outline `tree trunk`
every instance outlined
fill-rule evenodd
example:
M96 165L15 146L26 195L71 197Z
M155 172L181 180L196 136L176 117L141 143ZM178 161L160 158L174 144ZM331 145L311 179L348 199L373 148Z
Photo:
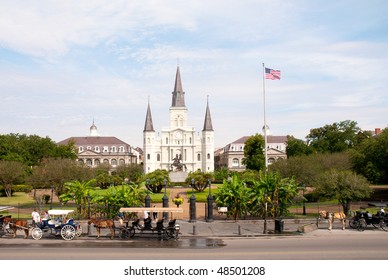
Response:
M4 190L7 197L11 197L12 195L12 185L8 184L4 184Z

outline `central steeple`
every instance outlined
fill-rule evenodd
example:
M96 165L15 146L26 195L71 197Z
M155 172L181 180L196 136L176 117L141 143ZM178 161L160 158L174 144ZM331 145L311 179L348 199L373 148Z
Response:
M177 67L175 83L174 87L174 91L172 93L172 107L185 107L185 103L184 96L185 94L183 90L180 73L179 66L179 64Z

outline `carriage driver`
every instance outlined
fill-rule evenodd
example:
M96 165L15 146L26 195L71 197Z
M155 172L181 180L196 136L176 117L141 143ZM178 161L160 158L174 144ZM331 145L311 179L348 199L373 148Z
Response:
M32 225L35 226L39 223L40 223L40 216L38 212L37 213L36 209L34 209L31 215L32 215Z

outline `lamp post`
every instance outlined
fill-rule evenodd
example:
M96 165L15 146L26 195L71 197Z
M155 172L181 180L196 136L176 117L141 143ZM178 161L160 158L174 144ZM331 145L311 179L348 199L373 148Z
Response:
M196 222L196 198L193 192L193 188L195 183L195 181L193 178L191 181L192 194L190 198L190 218L189 222L192 223Z
M90 204L91 196L88 194L86 198L87 198L88 206L88 219L90 219ZM88 223L87 232L88 237L90 234L90 226L92 226Z
M207 217L206 221L208 222L212 222L213 220L213 198L211 192L211 180L209 179L208 178L209 192L207 199L207 208L208 206L207 213Z
M53 197L54 190L54 186L52 184L51 189L51 198L50 211L52 209Z
M163 207L164 208L169 206L168 204L168 200L169 200L166 193L167 181L167 179L164 179L164 195L162 199ZM168 220L168 212L164 212L163 215L164 219L167 220Z
M148 192L147 193L147 194L145 198L145 207L151 207L151 199ZM149 189L150 183L150 179L146 179L146 185L148 191Z
M90 219L90 204L91 196L88 194L86 198L87 198L88 204L88 219Z

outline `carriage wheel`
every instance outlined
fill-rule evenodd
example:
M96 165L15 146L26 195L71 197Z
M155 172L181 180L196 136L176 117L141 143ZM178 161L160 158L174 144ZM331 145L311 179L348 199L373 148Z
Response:
M9 234L13 234L14 233L12 229L11 228L10 224L8 223L6 224L4 224L4 228L5 232L7 232Z
M76 231L76 235L75 233L76 237L80 237L82 233L82 228L80 225L79 227Z
M359 227L359 223L357 219L355 218L351 218L353 219L349 220L349 224L350 228L355 229L357 229Z
M64 240L68 241L74 239L76 235L76 231L74 226L70 225L66 225L62 227L61 231L61 235Z
M128 239L130 236L129 230L125 228L124 228L122 229L121 229L119 233L119 237L122 239Z
M36 227L37 228L33 228L31 235L32 235L33 239L38 240L40 240L41 239L43 235L43 231L40 228Z
M358 230L360 231L364 231L366 229L367 225L366 221L364 220L366 219L360 219L359 221L359 225Z
M131 227L127 228L125 228L121 229L119 233L119 237L122 239L127 239L132 238L135 234L135 228Z
M381 223L379 224L381 229L385 231L388 231L388 227L387 222L386 224L383 220L379 222Z

